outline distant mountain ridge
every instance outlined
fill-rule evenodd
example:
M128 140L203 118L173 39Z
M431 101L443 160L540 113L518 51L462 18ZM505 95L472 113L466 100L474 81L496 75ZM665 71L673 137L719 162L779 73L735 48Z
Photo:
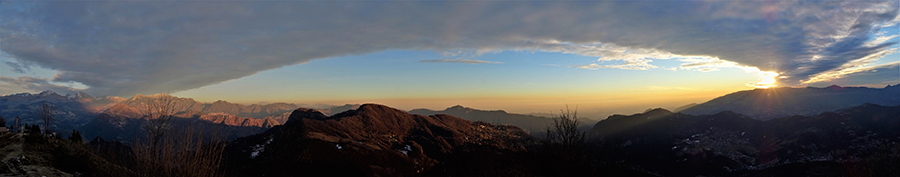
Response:
M703 103L683 108L680 113L696 115L713 114L723 111L733 111L757 119L764 120L795 115L802 115L809 116L824 112L837 110L867 103L889 106L900 105L900 84L896 85L889 85L884 88L850 87L842 87L834 85L823 88L808 87L804 88L776 88L739 91L719 97Z
M48 103L54 106L54 119L51 123L51 129L65 136L73 129L83 130L88 135L104 135L106 139L126 138L124 139L134 138L117 136L125 131L131 133L139 130L141 111L149 100L161 97L169 97L173 99L176 106L177 117L203 122L238 127L258 127L264 129L286 122L291 110L298 108L298 105L286 103L257 104L245 105L226 102L221 100L211 103L204 103L188 98L180 98L165 94L144 95L138 94L128 99L113 96L95 97L83 92L63 96L51 91L44 91L37 94L25 93L11 94L0 97L0 116L13 118L17 116L21 117L21 124L42 124L40 117L37 113L37 109L44 103ZM250 135L245 133L239 135Z
M409 111L408 113L424 115L429 115L446 114L472 121L480 121L498 124L514 125L519 127L535 136L539 136L553 121L552 118L528 115L509 113L502 110L482 110L456 105L440 111L425 109L414 109ZM597 122L590 119L578 119L581 121L581 125L588 128Z
M256 104L246 105L228 102L221 100L211 103L205 103L197 101L191 98L182 98L164 94L144 95L139 94L121 103L140 110L143 109L143 104L160 96L173 97L174 101L177 106L176 109L178 112L187 111L194 111L206 113L223 113L241 117L264 118L268 116L271 116L283 114L299 107L298 105L287 103L274 103L262 105Z
M205 131L215 131L225 137L232 139L242 136L250 135L280 124L273 119L257 119L245 117L240 117L223 113L204 113L193 111L185 111L175 114L172 124L175 128L185 126L193 126ZM85 137L102 137L105 139L123 141L131 141L135 139L140 131L143 125L147 123L146 118L139 110L124 104L117 104L99 115L81 128Z
M334 106L327 108L321 109L317 109L321 112L326 115L332 115L336 114L350 110L354 110L359 108L362 105L360 104L344 104L346 105L338 106Z
M63 96L51 91L44 91L37 94L26 93L22 93L7 95L0 97L0 116L11 118L20 117L20 124L43 124L37 111L44 103L48 103L52 105L54 109L54 119L51 123L51 129L61 132L71 132L70 130L85 124L95 117L113 103L125 100L118 97L94 97L82 92L76 93L75 95L69 94Z

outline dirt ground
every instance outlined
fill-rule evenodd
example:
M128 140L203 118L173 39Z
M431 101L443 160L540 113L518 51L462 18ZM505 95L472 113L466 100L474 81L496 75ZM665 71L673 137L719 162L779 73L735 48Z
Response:
M73 175L60 171L50 166L48 160L44 158L48 155L42 152L26 151L25 143L25 133L5 133L5 134L0 135L0 158L0 177L69 177Z

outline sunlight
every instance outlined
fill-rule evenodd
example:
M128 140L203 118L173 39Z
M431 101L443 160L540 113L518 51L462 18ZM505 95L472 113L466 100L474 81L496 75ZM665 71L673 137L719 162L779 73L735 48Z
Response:
M748 86L764 89L775 87L777 86L775 77L779 76L779 74L774 72L766 71L761 71L760 70L759 75L761 78L759 82L753 83L748 83Z

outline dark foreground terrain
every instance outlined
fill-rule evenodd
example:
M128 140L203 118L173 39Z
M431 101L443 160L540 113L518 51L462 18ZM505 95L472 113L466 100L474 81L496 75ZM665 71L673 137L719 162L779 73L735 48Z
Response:
M123 143L95 138L89 142L80 143L81 138L60 138L34 132L22 133L6 133L0 136L0 151L3 158L0 164L0 176L314 176L641 176L896 176L900 171L900 105L891 107L869 104L811 116L793 116L762 121L728 111L710 115L688 115L657 109L629 116L616 115L595 124L585 140L569 143L536 139L515 126L475 122L447 115L416 115L382 105L366 104L356 109L329 116L315 110L301 108L293 111L287 122L261 133L226 142L222 139L182 138L163 149L174 149L174 152L160 153L154 158L132 147L147 147L146 144ZM177 136L194 135L189 133L173 133Z

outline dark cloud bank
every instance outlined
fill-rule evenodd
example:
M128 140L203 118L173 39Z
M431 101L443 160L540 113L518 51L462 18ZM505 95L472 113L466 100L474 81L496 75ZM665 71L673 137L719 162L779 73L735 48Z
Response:
M602 60L624 60L634 63L629 57L653 56L659 54L714 57L763 70L782 72L784 83L795 84L821 73L870 63L882 55L889 53L896 40L875 44L867 44L881 27L897 22L898 1L807 2L711 1L672 2L668 1L530 2L521 1L489 2L477 1L455 2L293 2L275 1L253 2L152 2L142 1L120 2L4 2L1 15L0 49L20 63L29 64L18 68L27 68L34 65L59 71L53 82L79 82L89 86L88 93L106 95L126 95L187 90L247 76L258 72L335 56L358 55L391 49L444 51L449 50L532 50L573 53L598 57ZM33 78L6 78L2 82L13 83L44 83Z

